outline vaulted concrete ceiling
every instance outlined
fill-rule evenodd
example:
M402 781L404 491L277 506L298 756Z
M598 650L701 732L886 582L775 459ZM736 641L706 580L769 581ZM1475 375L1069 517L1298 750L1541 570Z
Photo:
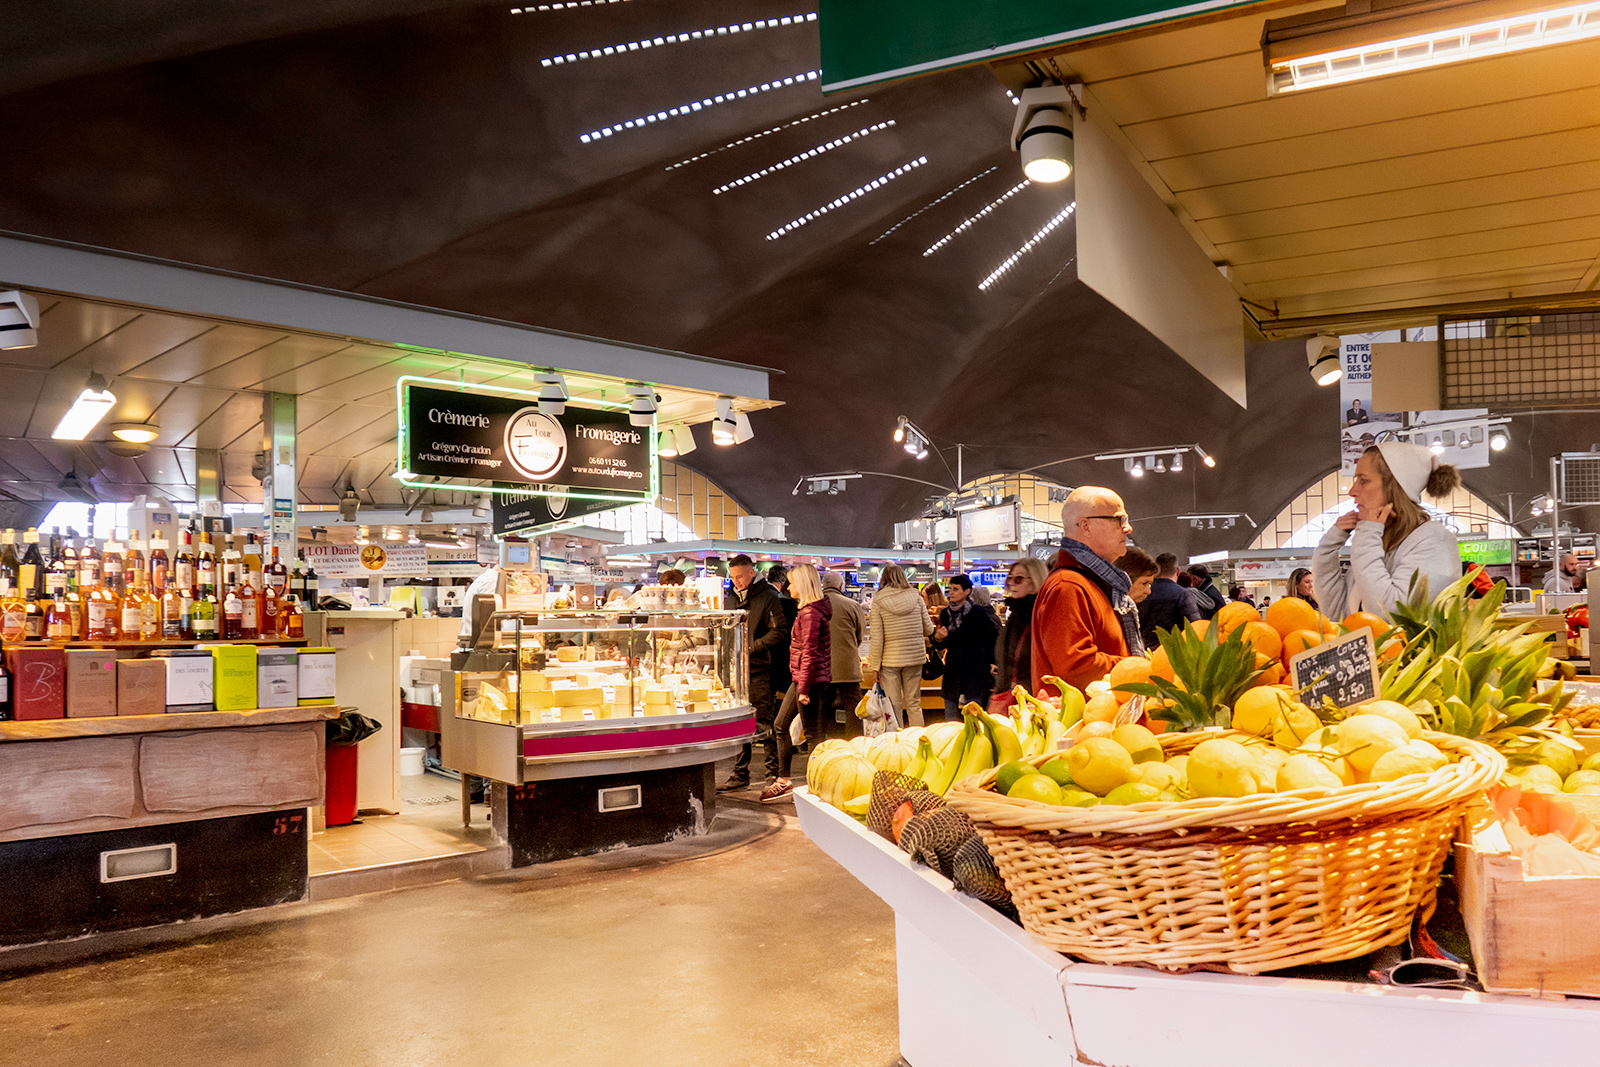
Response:
M1310 383L1297 341L1251 349L1248 413L1075 279L1070 225L1042 239L987 290L977 288L1072 198L1071 187L1025 187L1006 143L1013 105L988 71L967 70L825 99L817 88L818 38L805 1L753 0L736 8L706 0L617 0L528 6L418 0L158 0L133 7L110 0L73 0L14 18L0 47L9 150L0 155L0 227L778 368L773 395L786 406L755 416L755 441L686 457L756 513L789 515L792 535L814 543L884 542L893 521L914 515L925 492L910 484L864 478L839 497L790 496L800 475L849 466L946 481L938 459L910 460L888 440L895 415L909 414L944 444L964 441L967 478L1099 449L1202 441L1222 465L1130 485L1120 470L1090 461L1053 469L1064 482L1101 481L1127 491L1133 514L1155 517L1196 509L1270 514L1334 464L1337 396ZM1153 517L1138 530L1142 542L1193 552L1247 544L1248 530L1194 532L1170 519Z

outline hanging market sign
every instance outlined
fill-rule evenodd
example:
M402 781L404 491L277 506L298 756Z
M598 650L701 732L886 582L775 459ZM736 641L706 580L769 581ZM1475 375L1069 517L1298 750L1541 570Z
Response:
M509 492L495 495L492 516L492 532L496 537L512 533L535 533L576 524L575 520L602 512L617 509L614 501L577 498L565 495L536 495ZM563 491L563 486L550 486L552 490Z
M450 486L507 494L556 496L627 503L653 501L659 487L653 426L633 427L625 405L584 408L570 402L561 416L539 412L536 394L514 389L491 394L440 380L401 376L397 385L400 428L397 481L418 488Z
M1511 539L1478 539L1460 541L1458 545L1460 557L1465 562L1472 562L1487 566L1494 565L1504 565L1512 563L1515 550L1515 542Z
M1135 28L1248 5L1244 0L1210 0L1174 6L1169 0L1080 0L1071 4L1052 0L819 0L822 89L832 92L959 66L971 65Z
M319 578L419 577L428 574L428 550L425 546L400 543L380 544L375 542L367 545L343 544L310 545L302 550L306 560L317 573Z

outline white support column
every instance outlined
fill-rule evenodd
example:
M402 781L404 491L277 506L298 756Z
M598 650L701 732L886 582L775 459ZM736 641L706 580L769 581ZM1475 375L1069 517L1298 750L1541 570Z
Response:
M264 396L263 417L263 449L267 453L263 483L263 525L264 555L269 559L272 546L279 549L280 558L287 564L292 563L296 549L297 456L296 445L297 397L291 394L269 393Z

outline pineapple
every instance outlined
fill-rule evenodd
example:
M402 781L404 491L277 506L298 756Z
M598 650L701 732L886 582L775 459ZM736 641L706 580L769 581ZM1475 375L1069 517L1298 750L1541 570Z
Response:
M1119 690L1166 702L1163 706L1145 705L1150 718L1166 721L1177 731L1190 731L1210 726L1228 726L1234 700L1264 672L1256 666L1255 648L1245 639L1244 626L1237 627L1220 642L1215 624L1200 635L1187 625L1157 632L1160 646L1166 651L1177 682L1157 677L1146 683L1124 683Z

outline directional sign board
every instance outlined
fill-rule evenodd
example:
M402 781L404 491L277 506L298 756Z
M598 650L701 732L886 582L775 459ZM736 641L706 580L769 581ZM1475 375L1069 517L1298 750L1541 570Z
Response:
M1375 650L1370 630L1364 628L1326 643L1309 648L1291 657L1289 664L1292 687L1304 691L1299 699L1312 708L1322 708L1325 698L1340 708L1347 708L1379 698L1379 675Z

